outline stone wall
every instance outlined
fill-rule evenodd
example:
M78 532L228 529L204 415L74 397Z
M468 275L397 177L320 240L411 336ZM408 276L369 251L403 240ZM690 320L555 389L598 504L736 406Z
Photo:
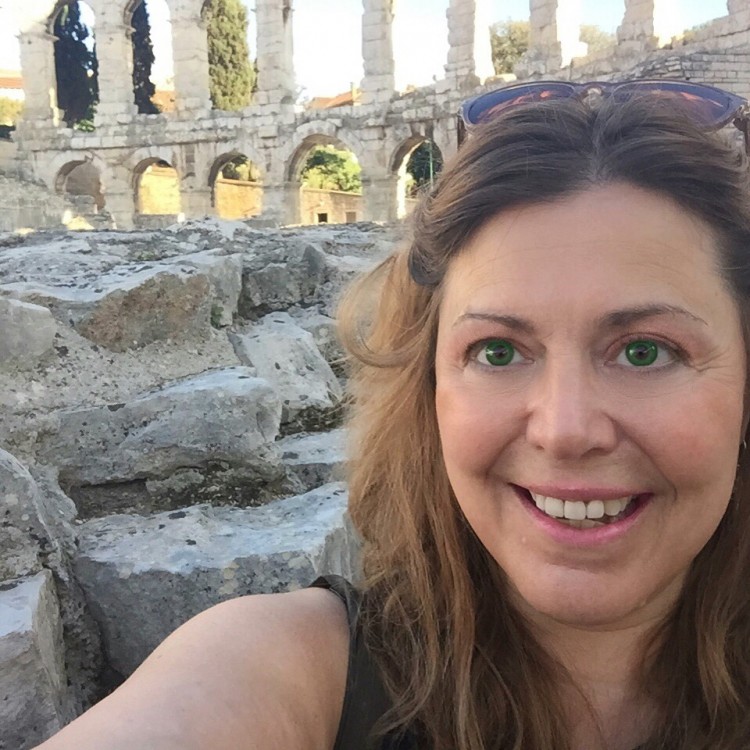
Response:
M219 601L248 593L281 591L304 586L323 570L355 577L357 544L345 520L346 491L340 482L344 450L341 422L343 369L332 317L341 286L389 252L397 230L368 225L261 231L239 222L190 222L161 231L0 235L0 670L0 747L27 750L126 678L162 639L193 615Z
M480 0L446 0L449 48L444 77L432 85L406 94L394 91L392 24L397 8L390 0L363 0L363 56L365 73L360 104L307 112L296 106L290 18L294 11L292 0L257 0L259 89L252 105L237 113L211 110L208 96L207 37L199 15L204 0L170 0L175 56L175 112L154 116L136 115L130 83L132 60L126 22L129 0L89 0L96 16L99 62L102 97L93 134L62 128L55 103L53 40L48 31L56 0L33 0L20 11L22 61L26 91L26 117L16 136L26 170L55 190L61 173L72 162L87 160L99 171L107 208L120 228L132 227L138 214L133 179L146 162L164 160L178 171L182 210L188 218L215 214L211 193L218 168L230 156L245 154L259 169L264 187L263 218L285 224L300 223L299 172L310 147L327 143L353 150L363 168L363 217L386 222L403 214L403 185L399 183L399 170L414 147L430 139L447 159L456 148L455 111L464 98L498 82L482 82L488 66L481 31L486 15ZM673 77L689 67L694 80L723 83L748 96L748 58L750 46L750 8L741 0L728 0L727 14L694 34L689 44L660 49L671 37L667 0L626 0L616 46L586 58L565 20L572 17L576 0L535 0L531 5L531 47L517 69L518 76L590 77L617 78L641 75L648 69Z

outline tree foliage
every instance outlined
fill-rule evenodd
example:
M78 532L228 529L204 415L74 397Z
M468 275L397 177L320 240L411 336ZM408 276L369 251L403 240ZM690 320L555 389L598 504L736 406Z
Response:
M524 53L528 50L529 44L530 25L528 21L508 20L493 24L490 28L492 57L494 69L496 75L512 73L514 68Z
M580 40L588 45L588 53L595 52L606 48L616 43L616 38L615 34L606 32L596 25L582 24L580 28Z
M210 84L210 93L214 108L227 111L235 111L245 108L250 102L257 78L255 67L250 61L247 39L247 10L240 0L210 0L204 11L208 36L208 49Z
M21 101L7 97L0 97L0 125L5 126L12 126L16 124L20 116L24 106L23 101Z
M442 154L432 141L424 141L411 154L407 163L406 170L411 179L408 191L413 197L421 188L431 185L443 166Z
M301 173L302 182L306 187L328 190L337 190L358 193L362 191L361 167L351 152L329 145L315 147L309 155Z
M246 156L238 155L229 161L221 168L220 173L222 178L230 180L253 182L258 182L260 179L260 174L257 168Z
M147 7L144 0L134 10L131 22L133 30L132 36L133 54L133 80L134 100L139 114L158 114L160 110L153 100L155 92L155 86L151 78L152 70L155 60L151 35L151 26Z
M90 29L81 21L81 10L78 0L73 0L62 7L54 22L53 31L55 38L55 59L57 94L57 106L62 112L63 120L67 127L88 130L92 129L95 109L99 99L98 76L98 65Z

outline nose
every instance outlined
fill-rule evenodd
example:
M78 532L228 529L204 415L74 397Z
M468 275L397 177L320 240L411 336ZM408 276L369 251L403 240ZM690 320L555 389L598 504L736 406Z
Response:
M597 382L593 367L572 357L556 360L548 359L530 388L529 397L526 436L531 445L546 452L550 457L560 460L571 460L581 458L589 454L606 454L614 449L618 440L616 422L611 413L612 402L608 400L601 383Z

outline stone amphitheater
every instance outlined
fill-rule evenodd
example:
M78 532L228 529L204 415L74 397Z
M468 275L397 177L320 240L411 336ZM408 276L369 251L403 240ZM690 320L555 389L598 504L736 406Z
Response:
M49 21L58 6L51 0L26 0L21 33L27 111L15 141L0 148L7 190L16 202L2 213L26 212L20 225L57 227L68 206L63 187L72 165L91 164L98 173L106 206L119 231L0 233L0 750L28 750L127 678L161 639L194 614L225 598L303 586L323 570L356 577L358 544L347 524L343 473L345 439L341 423L345 373L333 323L337 296L348 281L387 254L400 238L398 180L404 157L427 138L449 157L455 150L455 112L459 100L495 82L480 83L476 1L450 0L447 16L451 47L444 80L405 95L393 91L392 0L364 0L363 26L364 82L359 105L304 112L293 105L289 0L257 0L260 91L251 108L235 113L215 112L209 105L201 0L170 0L175 44L177 110L167 115L143 116L133 112L126 27L135 2L93 0L99 37L103 100L93 134L64 129L50 98L54 82ZM657 27L660 0L627 0L616 46L587 57L561 22L567 0L537 0L531 3L532 46L516 73L581 79L668 75L715 83L750 96L750 8L745 0L729 0L726 14L666 47ZM290 227L299 220L299 171L305 152L319 142L346 145L362 163L366 217L378 222L322 227ZM212 218L211 179L228 155L247 153L263 172L263 221L227 222ZM177 167L185 220L162 229L140 229L134 185L140 170L157 159Z

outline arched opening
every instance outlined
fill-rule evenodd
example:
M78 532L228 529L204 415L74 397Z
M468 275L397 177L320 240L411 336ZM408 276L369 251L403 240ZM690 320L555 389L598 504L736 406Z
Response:
M255 49L254 34L250 33L248 11L254 17L254 2L251 9L246 6L251 5L240 0L206 0L201 11L201 15L206 28L208 43L209 79L212 108L224 111L239 111L248 106L257 87L257 67L255 58L251 56L251 49Z
M397 151L392 168L398 176L398 205L397 214L398 218L403 218L411 212L416 204L421 191L430 189L443 166L443 157L441 151L432 139L424 137L415 137L405 142Z
M135 202L137 214L143 216L155 216L174 217L180 214L182 210L179 173L167 162L157 158L150 158L140 163L135 171Z
M395 6L393 25L393 41L396 90L403 92L410 91L416 88L430 84L445 77L445 66L448 54L448 27L446 13L450 0L439 0L430 6L430 13L425 13L423 3L418 0L400 0ZM427 39L430 43L421 43ZM416 47L419 51L415 55Z
M172 41L171 16L166 0L136 0L130 6L126 21L132 29L131 36L133 51L133 86L134 102L139 114L155 114L174 111L175 107L174 76L174 59Z
M55 183L56 192L66 196L82 214L99 214L105 207L105 200L99 170L88 160L68 162L58 173Z
M363 215L362 186L362 172L358 158L344 143L328 136L313 135L306 138L297 150L290 165L289 176L291 182L300 182L300 224L349 223L361 220Z
M263 192L260 169L246 156L238 152L222 156L215 162L210 174L209 180L212 192L212 204L218 217L226 219L244 219L261 213Z
M58 4L51 18L50 29L55 39L54 49L57 103L65 127L86 131L94 130L94 116L99 99L98 72L95 37L95 14L89 5L81 0L67 0Z

